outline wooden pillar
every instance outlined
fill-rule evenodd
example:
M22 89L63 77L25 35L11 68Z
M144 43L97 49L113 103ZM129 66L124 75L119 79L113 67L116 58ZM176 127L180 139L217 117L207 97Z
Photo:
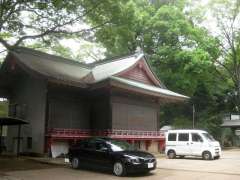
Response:
M131 140L131 144L134 145L135 141L136 140Z
M151 146L152 141L151 140L146 140L145 142L147 152L148 151L150 146Z
M159 152L164 152L165 148L165 141L163 140L159 140L158 143L159 148Z
M2 143L3 131L3 127L1 123L0 128L0 133L1 131L0 136L0 155L2 152Z
M17 156L19 156L20 151L20 147L21 133L21 125L18 125L18 131L17 144Z
M50 158L51 156L51 145L53 141L52 137L48 137L47 144L47 151Z

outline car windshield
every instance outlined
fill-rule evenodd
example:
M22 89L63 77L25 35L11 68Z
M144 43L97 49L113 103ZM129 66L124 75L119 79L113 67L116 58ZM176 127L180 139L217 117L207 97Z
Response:
M210 134L206 133L202 133L205 138L210 141L215 141L215 140Z
M126 142L122 141L112 140L110 140L107 142L108 146L109 144L113 152L124 151L131 150L135 150L134 146Z

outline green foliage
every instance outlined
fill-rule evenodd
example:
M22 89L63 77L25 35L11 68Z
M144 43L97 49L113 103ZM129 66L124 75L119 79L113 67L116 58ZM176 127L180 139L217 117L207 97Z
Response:
M47 45L40 42L35 43L30 45L27 45L27 47L39 50L45 52L52 52L53 54L61 56L67 58L73 59L76 57L74 57L72 52L71 49L62 45L57 41L52 42L51 44Z
M192 127L192 121L188 120L190 119L185 119L187 118L182 116L180 117L176 117L174 120L173 124L172 124L174 128L180 129L184 129L186 128L191 129Z
M90 27L85 24L86 20L86 16L93 14L100 17L108 11L108 8L115 8L117 14L118 10L118 2L113 0L103 0L99 1L93 0L73 0L69 1L55 0L40 0L36 1L28 0L18 0L12 1L9 0L5 1L0 1L0 43L5 49L10 49L20 45L24 46L26 44L32 44L32 40L37 39L46 45L52 43L52 41L68 38L79 37L89 39L93 38L93 30L104 25L110 21L110 19L105 21L101 24L98 24L97 27Z
M240 113L240 75L239 77L240 71L240 30L239 26L240 12L240 0L211 0L208 7L212 15L215 19L219 33L217 35L220 41L221 47L221 59L217 59L216 62L219 66L221 68L220 73L230 84L227 92L225 98L229 105L229 110L233 112Z
M108 12L103 16L99 17L91 16L87 17L92 25L100 24L106 19L111 19L111 23L101 28L97 29L95 34L97 41L103 44L107 49L107 56L123 54L133 52L138 45L143 49L156 73L159 77L169 89L185 94L192 97L190 103L180 104L172 104L165 106L160 109L161 119L161 125L170 124L183 128L188 128L192 126L192 102L196 107L196 128L202 128L207 129L217 135L219 131L220 120L217 116L223 109L219 108L228 85L219 78L217 68L213 62L220 57L221 53L219 40L209 34L207 30L194 24L190 15L185 12L186 1L152 1L142 0L136 1L130 0L126 2L120 2L118 11L110 8Z
M6 101L2 101L2 103L0 100L0 117L4 117L8 115L8 103Z

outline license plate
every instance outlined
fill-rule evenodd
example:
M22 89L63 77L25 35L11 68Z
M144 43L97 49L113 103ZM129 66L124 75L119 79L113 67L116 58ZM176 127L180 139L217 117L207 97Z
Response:
M68 158L65 158L64 161L65 163L69 163L70 162Z
M154 164L152 163L148 163L148 168L153 168L154 166Z

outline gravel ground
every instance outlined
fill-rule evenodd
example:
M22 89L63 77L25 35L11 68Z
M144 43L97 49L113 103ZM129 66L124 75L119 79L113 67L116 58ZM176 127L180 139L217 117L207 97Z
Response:
M215 173L196 172L176 170L172 170L158 169L154 171L148 175L139 175L124 177L116 177L109 173L96 172L84 170L74 170L66 167L64 168L43 169L39 170L19 171L8 172L6 177L9 179L0 179L3 180L86 180L118 180L123 179L154 180L201 180L211 180L215 179L220 180L240 180L240 175L230 175Z
M203 160L194 158L176 159L158 158L158 168L150 174L146 175L133 175L126 177L119 178L114 176L109 172L105 172L85 170L74 170L67 166L52 165L40 163L30 160L19 158L0 158L0 180L80 180L102 180L133 179L137 179L144 180L146 179L157 180L210 180L214 179L221 180L240 180L240 173L239 169L240 165L240 150L229 150L224 152L222 157L220 160L208 161L203 161Z

